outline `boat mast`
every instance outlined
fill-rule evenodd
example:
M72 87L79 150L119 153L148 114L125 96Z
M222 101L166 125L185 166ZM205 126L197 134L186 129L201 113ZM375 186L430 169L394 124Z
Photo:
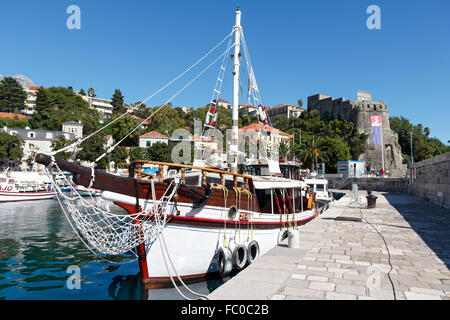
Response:
M235 40L234 45L234 52L233 75L233 89L232 112L232 137L231 141L230 150L232 157L231 168L231 172L237 173L238 153L238 131L239 109L239 78L240 64L239 60L240 52L240 42L241 20L241 11L238 5L236 12L236 22L233 28Z

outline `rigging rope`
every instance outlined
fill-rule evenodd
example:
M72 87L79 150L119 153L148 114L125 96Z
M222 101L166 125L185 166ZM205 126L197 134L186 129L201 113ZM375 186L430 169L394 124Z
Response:
M195 77L174 95L170 98L162 105L148 117L144 120L144 122L148 121L148 120L165 106L185 89L191 84L195 81L205 72L213 65L224 55L231 49L231 48L232 47L228 48L211 63ZM107 150L107 151L97 158L94 162L95 163L102 159L105 156L110 153L123 141L127 138L134 132L141 127L141 124L137 126L123 137L123 138L114 145Z
M114 123L119 120L126 115L130 113L150 99L165 89L177 80L188 72L208 56L216 49L227 39L234 33L231 32L221 41L208 52L183 72L176 77L158 90L154 93L145 99L141 102L129 109L124 113L115 119L105 125L96 131L92 133L78 141L77 141L70 145L50 153L52 155L74 148L74 151L76 147L86 140L90 138L96 134L102 131L106 128Z

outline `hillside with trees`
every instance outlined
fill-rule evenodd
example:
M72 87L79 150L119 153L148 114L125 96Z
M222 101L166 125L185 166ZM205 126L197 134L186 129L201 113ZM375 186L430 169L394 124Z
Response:
M431 130L427 127L425 127L421 124L414 125L407 119L403 117L390 117L390 123L391 129L397 133L399 142L403 156L403 162L407 164L411 153L411 131L412 133L412 145L414 161L418 162L435 156L450 151L450 146L447 146L438 139L434 137L430 137Z
M282 115L276 117L272 125L280 130L290 134L295 134L294 142L293 146L280 156L291 158L295 157L299 159L303 162L303 166L312 170L317 168L317 163L321 162L325 163L327 172L337 172L337 160L345 160L358 159L359 155L365 152L365 142L368 135L360 134L353 122L336 119L333 119L320 114L317 110L309 112L303 112L299 118L287 118Z

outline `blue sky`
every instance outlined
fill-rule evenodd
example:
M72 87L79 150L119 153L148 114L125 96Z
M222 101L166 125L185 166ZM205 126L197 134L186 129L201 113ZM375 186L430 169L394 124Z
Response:
M279 1L253 0L225 1L207 0L127 1L72 1L3 1L0 7L0 75L26 74L37 86L71 86L75 89L94 87L98 97L111 98L115 88L120 88L127 103L143 100L188 67L229 33L234 23L234 12L237 4L241 6L243 27L264 104L271 106L283 103L296 103L299 98L306 102L308 96L318 93L328 94L336 98L356 99L356 90L371 91L374 100L384 100L392 116L402 116L431 128L431 136L436 136L445 143L450 139L449 121L450 117L450 60L450 2L446 0L424 1L337 0ZM220 64L216 64L198 80L173 101L175 106L199 107L207 103L211 97ZM188 82L209 63L211 58L178 81L170 89L149 102L151 106L160 104ZM73 3L81 8L81 30L68 30L66 8ZM381 8L381 30L368 30L366 8L373 3ZM231 71L228 67L223 99L231 100ZM223 52L223 47L211 59Z

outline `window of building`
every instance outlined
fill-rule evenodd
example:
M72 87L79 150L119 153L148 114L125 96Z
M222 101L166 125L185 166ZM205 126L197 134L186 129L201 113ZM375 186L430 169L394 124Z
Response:
M29 132L28 135L29 138L34 138L35 137L35 133L33 132Z
M152 143L150 142L152 141L146 141L146 146L149 147L150 147Z

